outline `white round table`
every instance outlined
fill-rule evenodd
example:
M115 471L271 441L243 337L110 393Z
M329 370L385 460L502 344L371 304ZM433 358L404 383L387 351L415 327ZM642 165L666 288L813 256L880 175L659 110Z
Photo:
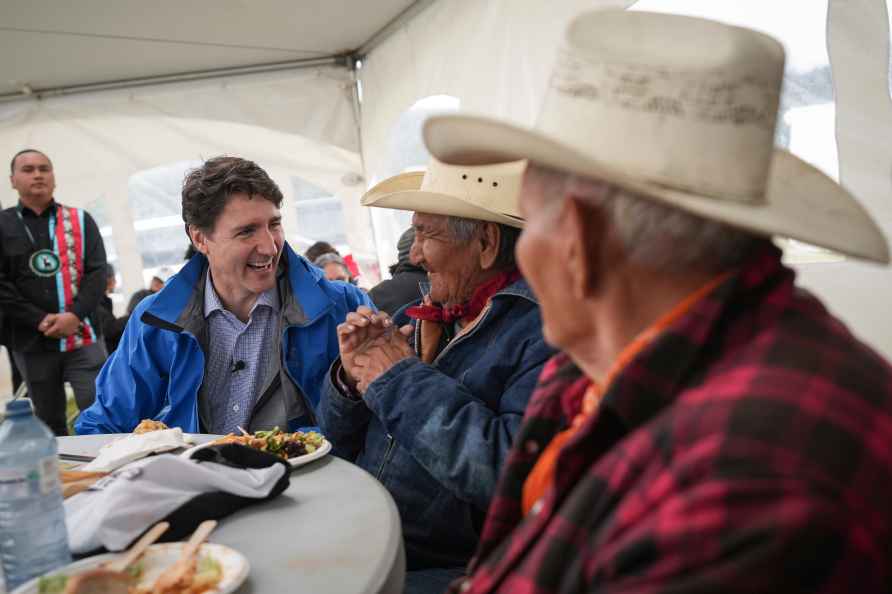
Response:
M405 559L399 516L391 496L372 476L352 464L329 455L292 471L290 487L275 499L245 508L223 519L209 540L236 549L246 556L252 566L247 581L237 590L237 594L264 594L276 592L341 593L348 594L401 593L405 575ZM117 436L111 435L58 437L59 454L95 456L100 446ZM208 436L194 436L197 444L207 440Z

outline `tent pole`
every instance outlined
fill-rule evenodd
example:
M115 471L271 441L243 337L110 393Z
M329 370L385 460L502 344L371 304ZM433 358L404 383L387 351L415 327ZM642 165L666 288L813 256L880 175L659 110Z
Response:
M361 83L360 79L361 59L358 54L353 53L349 58L349 66L352 73L352 85L354 114L357 138L359 149L360 164L365 187L368 188L368 174L365 163L362 128L362 97L360 87ZM378 264L381 280L387 277L386 269L382 263L378 249L377 234L373 217L371 215L370 209L366 208L367 224L371 237L371 241Z
M411 5L380 29L358 48L353 53L360 58L365 56L376 47L382 43L406 23L435 2L437 0L416 0Z
M349 55L336 55L327 57L296 60L237 67L231 67L166 75L144 77L41 89L28 88L26 92L0 95L0 103L32 99L37 99L92 92L123 89L153 85L186 82L216 78L246 75L325 66L339 66L353 68Z

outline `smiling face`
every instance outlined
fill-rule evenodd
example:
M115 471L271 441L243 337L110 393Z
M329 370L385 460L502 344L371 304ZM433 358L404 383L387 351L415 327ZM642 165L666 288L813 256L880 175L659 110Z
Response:
M460 242L453 239L448 229L446 216L415 212L413 216L413 226L415 230L415 239L409 254L413 264L425 267L431 284L430 296L434 302L449 306L462 303L468 300L487 275L481 264L482 242L476 239L465 242Z
M260 294L274 287L277 268L284 242L280 211L273 203L260 196L249 197L244 193L231 196L211 231L205 232L191 225L190 232L195 247L208 258L213 285L228 310L250 308Z
M10 179L11 185L18 193L23 204L33 210L42 211L52 200L55 187L55 180L52 164L46 156L38 152L27 152L16 157Z

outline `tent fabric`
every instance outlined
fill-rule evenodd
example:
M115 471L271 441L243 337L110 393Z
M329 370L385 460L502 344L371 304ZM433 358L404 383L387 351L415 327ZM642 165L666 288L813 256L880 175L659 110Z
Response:
M237 155L257 161L276 180L286 197L282 213L287 237L294 238L296 230L295 185L290 178L297 176L341 198L351 250L361 263L375 261L367 212L358 205L364 191L351 72L344 68L323 67L312 69L153 86L0 105L0 154L10 155L27 146L45 151L55 163L58 200L75 206L103 208L113 228L113 241L125 295L143 287L143 264L133 231L134 209L127 197L129 179L136 173L175 162L200 160L223 154ZM17 199L13 190L7 190L0 201L9 206ZM178 203L168 212L158 213L179 215ZM138 205L141 212L148 205Z
M890 33L886 2L882 0L830 0L828 6L827 41L836 98L836 134L839 156L840 182L856 196L878 222L888 239L892 239L892 176L890 172L892 149L888 140L892 135L892 103L889 78ZM825 263L804 264L797 267L801 284L820 296L827 306L847 323L852 331L887 357L892 359L892 316L888 315L889 300L892 295L892 269L849 261Z
M374 50L362 63L362 138L366 177L372 183L398 173L389 143L402 116L417 100L436 94L456 97L463 112L494 116L528 126L533 125L565 24L577 13L599 7L633 7L634 1L601 0L573 1L553 4L514 0L439 0ZM892 236L892 178L889 174L890 148L887 141L892 120L888 78L889 24L884 0L828 0L827 42L836 97L836 126L840 182L854 193L878 222L888 238ZM892 290L892 270L865 263L828 257L825 262L795 263L802 284L820 296L828 306L847 323L855 334L888 356L892 358L892 316L885 315L885 307ZM373 209L372 218L378 252L384 265L395 260L395 245L406 219L384 209ZM671 10L691 2L647 1L648 8ZM835 163L816 163L832 175L836 173ZM745 13L747 8L737 3L736 13Z

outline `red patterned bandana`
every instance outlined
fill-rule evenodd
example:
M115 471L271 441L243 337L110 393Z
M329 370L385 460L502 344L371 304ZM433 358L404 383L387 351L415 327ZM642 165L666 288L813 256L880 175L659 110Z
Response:
M517 268L511 271L501 273L479 286L475 291L470 300L462 304L445 307L433 305L420 305L407 308L405 312L408 317L418 320L446 323L452 323L458 320L469 322L477 317L486 305L488 301L495 293L523 277Z

